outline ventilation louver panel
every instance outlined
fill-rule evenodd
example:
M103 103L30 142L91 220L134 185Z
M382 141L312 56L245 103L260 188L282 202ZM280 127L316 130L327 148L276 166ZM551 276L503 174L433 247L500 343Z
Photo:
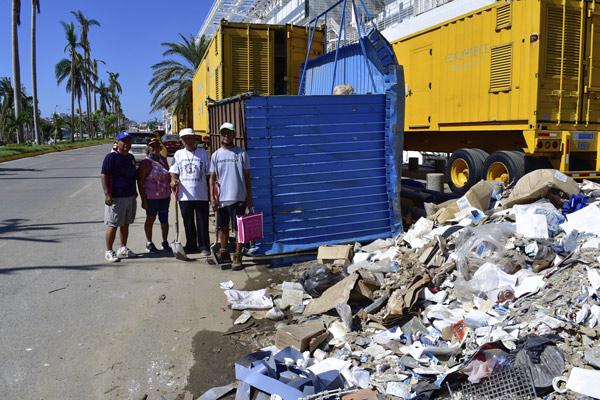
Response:
M563 10L559 7L548 7L547 11L546 30L546 52L545 75L549 77L561 75L561 60L563 60L562 43L562 32ZM578 73L579 61L580 26L581 20L580 13L574 10L567 10L565 16L564 54L563 69L563 77L577 77Z
M512 24L512 4L508 4L501 6L496 9L497 13L496 14L496 25L495 30L498 31L506 28L510 28Z
M490 85L490 92L507 91L511 89L512 52L512 43L508 43L502 45L496 46L491 49L491 62Z
M236 50L233 51L231 56L232 78L232 93L235 94L243 93L249 91L248 68L249 61L248 50L248 40L246 37L238 36L234 36L231 38L232 42L232 48Z

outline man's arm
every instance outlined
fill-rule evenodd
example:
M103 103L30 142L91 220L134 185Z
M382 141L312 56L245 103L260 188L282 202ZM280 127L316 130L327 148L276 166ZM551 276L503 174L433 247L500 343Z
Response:
M178 196L179 188L179 174L174 173L170 173L171 180L170 181L170 185L171 189L175 196L175 200L177 200Z
M106 174L101 174L101 181L105 197L105 204L109 206L110 206L114 203L113 200L110 185L110 176Z
M250 177L249 170L244 170L243 169L246 188L246 197L247 195L246 202L246 206L250 211L253 207L253 202L252 197L251 182Z
M214 192L214 190L216 183L216 173L212 172L209 176L209 200L212 206L215 211L218 209L218 204L217 197Z

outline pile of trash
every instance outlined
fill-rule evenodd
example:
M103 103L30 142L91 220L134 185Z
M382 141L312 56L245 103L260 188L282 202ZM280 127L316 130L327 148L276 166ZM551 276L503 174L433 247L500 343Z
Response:
M256 342L263 348L240 359L235 366L237 383L208 391L202 398L215 399L236 389L236 399L263 398L280 399L367 399L388 398L411 399L547 399L600 398L600 346L596 345L600 336L600 184L589 181L580 184L556 170L547 169L530 172L505 193L497 182L480 181L461 198L437 205L427 204L427 213L406 232L394 238L377 240L367 245L321 246L314 264L294 281L251 292L236 291L224 282L223 288L231 309L244 310L235 324L245 323L252 318L268 318L277 321L276 333Z

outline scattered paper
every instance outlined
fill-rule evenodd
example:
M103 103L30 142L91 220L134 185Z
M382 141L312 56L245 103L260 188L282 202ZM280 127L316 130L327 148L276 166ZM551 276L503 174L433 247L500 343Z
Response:
M563 230L569 235L575 228L578 232L591 233L600 236L600 209L593 204L567 215L567 221L560 225Z
M533 275L535 276L530 276L523 279L522 283L516 287L515 292L515 298L518 298L526 294L530 293L534 293L541 289L545 284L543 275Z
M587 267L588 276L588 280L589 280L593 288L596 290L600 289L600 276L596 270L589 267Z
M220 284L220 288L224 290L232 289L234 286L234 282L232 280L225 282L221 282Z
M574 367L571 371L569 378L566 384L567 389L571 390L578 393L596 398L600 398L600 387L597 383L600 379L600 371Z
M407 399L409 395L409 385L401 382L388 382L386 388L386 394L396 396L405 399Z
M521 234L525 237L530 238L541 238L548 239L548 227L547 223L546 216L541 214L516 214L516 223L517 233Z

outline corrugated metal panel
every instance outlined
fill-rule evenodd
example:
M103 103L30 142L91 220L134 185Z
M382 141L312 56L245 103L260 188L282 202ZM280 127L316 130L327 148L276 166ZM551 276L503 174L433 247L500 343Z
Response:
M335 65L336 51L332 51L307 62L306 75L299 93L307 95L315 95L332 94L332 79L335 71L335 81L333 85L348 84L352 85L355 94L385 93L384 75L389 72L389 68L398 65L392 47L378 31L372 31L357 43L340 48L337 57L337 65Z
M240 147L246 149L245 132L244 99L250 97L251 93L247 93L233 97L208 105L210 141L210 145L209 150L211 154L221 146L220 141L221 140L218 131L221 125L226 122L232 123L236 129L235 144Z
M395 154L402 154L402 121L398 122L396 94L333 96L288 96L254 97L245 100L246 141L251 164L252 189L255 209L264 212L264 238L256 243L261 254L275 254L314 248L320 245L357 241L367 241L391 236L401 231L401 215L399 207L399 168Z

